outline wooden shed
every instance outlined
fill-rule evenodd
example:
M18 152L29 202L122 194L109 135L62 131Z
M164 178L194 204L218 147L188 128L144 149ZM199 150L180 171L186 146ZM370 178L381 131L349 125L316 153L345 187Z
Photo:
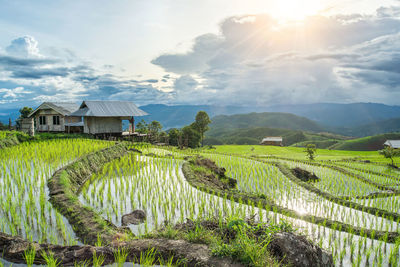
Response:
M83 129L84 133L97 135L101 134L118 135L122 135L122 120L128 120L134 126L134 117L148 115L147 113L137 107L133 102L123 101L83 101L78 110L69 115L72 117L83 117Z
M270 145L279 146L283 146L283 138L281 137L265 137L265 139L264 137L260 143L262 145Z
M28 116L28 118L32 118L34 121L35 132L65 132L66 128L65 129L66 124L71 123L77 123L81 122L81 118L77 117L68 117L72 112L76 111L80 106L75 103L65 102L44 102L32 112Z

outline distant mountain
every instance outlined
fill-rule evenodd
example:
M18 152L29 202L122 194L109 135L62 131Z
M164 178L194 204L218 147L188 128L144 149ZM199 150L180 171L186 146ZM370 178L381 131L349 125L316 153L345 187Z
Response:
M19 114L19 109L0 109L0 122L4 124L8 124L9 122L10 117L11 119L13 124L14 124L16 119L19 117L20 113Z
M210 125L211 130L209 131L208 135L213 135L211 134L219 129L246 128L262 127L277 128L318 132L325 131L324 127L309 119L292 114L286 113L271 112L257 113L253 112L253 113L244 114L228 115L220 115L212 118L212 122Z
M393 118L395 119L390 119L371 123L360 126L358 126L350 128L346 128L336 129L332 131L343 133L341 134L343 134L351 136L357 136L362 137L366 136L377 135L387 133L394 133L396 132L400 133L400 118Z
M174 105L152 104L139 107L150 115L146 116L137 118L136 121L143 119L147 122L153 121L154 120L158 121L163 125L164 129L173 128L179 128L186 125L190 124L193 122L198 111L206 111L210 117L222 114L230 115L231 114L246 113L254 111L254 108L250 107L226 106L195 105Z
M335 104L329 103L320 103L316 104L288 105L279 105L268 107L265 111L282 112L292 113L315 121L322 125L333 127L350 127L359 126L384 120L400 117L400 106L390 106L382 104L370 103Z
M158 104L142 106L140 107L151 115L143 117L146 121L157 120L166 128L177 127L181 127L192 122L198 111L203 110L207 112L210 116L240 114L254 112L274 112L289 113L304 117L314 121L329 130L342 134L347 134L357 136L359 132L348 130L351 128L379 122L381 121L400 117L400 106L390 106L382 104L369 103L336 104L328 103L320 103L316 104L286 105L278 105L266 107L219 106L203 105L180 105L170 106ZM265 127L276 127L269 125Z

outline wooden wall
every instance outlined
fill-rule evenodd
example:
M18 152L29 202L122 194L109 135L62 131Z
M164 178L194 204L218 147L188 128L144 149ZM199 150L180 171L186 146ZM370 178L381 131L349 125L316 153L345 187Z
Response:
M122 133L122 119L119 117L84 117L84 133L93 134L114 133Z
M32 136L33 136L35 131L34 128L34 119L32 118L24 118L20 120L21 127L21 131L26 133Z
M64 132L65 130L65 121L64 116L57 112L51 109L41 109L36 112L34 119L35 119L36 126L35 130L39 132ZM60 116L60 125L53 125L53 116ZM40 125L39 117L41 116L46 116L46 125Z

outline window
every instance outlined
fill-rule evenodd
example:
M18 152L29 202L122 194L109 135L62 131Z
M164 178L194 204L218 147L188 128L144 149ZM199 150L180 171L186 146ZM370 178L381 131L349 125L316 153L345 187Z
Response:
M53 116L53 125L60 125L60 116Z
M39 125L46 125L46 116L39 116Z

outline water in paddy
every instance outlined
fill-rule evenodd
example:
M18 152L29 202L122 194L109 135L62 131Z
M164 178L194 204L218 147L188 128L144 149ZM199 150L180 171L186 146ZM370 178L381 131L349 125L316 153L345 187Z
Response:
M349 224L369 229L388 231L397 231L399 225L394 221L385 219L363 212L334 203L314 193L309 191L293 182L280 172L278 168L272 165L262 163L247 159L224 157L226 156L213 155L212 159L216 161L219 166L226 168L228 176L237 179L239 190L251 193L262 194L273 200L277 204L281 206L298 212L301 214L309 214L320 217L327 218Z
M48 243L64 245L69 245L80 244L76 237L72 228L64 216L57 212L49 202L49 192L47 186L47 181L56 170L66 165L77 158L93 151L99 149L112 145L113 143L94 140L74 139L67 140L54 140L30 143L26 143L0 150L0 231L12 235L16 235L29 240L44 243Z
M136 226L130 225L131 230L138 235L162 226L163 222L167 220L172 223L182 221L188 218L194 219L199 217L216 216L236 216L243 217L255 214L257 218L263 221L278 221L285 220L298 228L298 232L304 233L323 247L331 250L334 254L337 266L347 266L353 263L362 266L375 263L384 266L388 266L389 253L394 249L394 245L349 234L270 212L249 205L232 202L228 199L207 194L192 187L185 180L180 168L181 161L170 159L157 159L141 156L128 156L109 165L109 171L105 170L101 175L95 177L82 191L80 199L83 203L91 206L102 213L104 217L110 220L117 225L121 225L121 216L135 209L144 209L148 216L146 223ZM301 192L293 203L289 202L289 197L282 199L280 204L287 203L288 207L295 209L301 198L307 198L300 189L292 186L291 190ZM363 214L363 218L371 219L378 225L390 225L380 219L368 218L369 214ZM307 213L308 201L307 200L300 203ZM355 224L359 223L363 226L365 222L352 219ZM349 211L343 208L342 212L348 216ZM317 203L322 200L313 199L310 203Z

